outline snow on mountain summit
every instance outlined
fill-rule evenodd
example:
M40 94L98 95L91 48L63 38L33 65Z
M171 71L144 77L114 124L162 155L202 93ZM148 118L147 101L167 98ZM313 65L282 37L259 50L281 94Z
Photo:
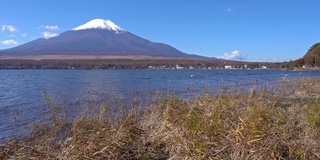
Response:
M94 19L80 26L73 29L71 30L75 31L79 30L94 29L104 29L116 31L117 32L119 32L126 31L112 22L113 21L108 20L98 19Z

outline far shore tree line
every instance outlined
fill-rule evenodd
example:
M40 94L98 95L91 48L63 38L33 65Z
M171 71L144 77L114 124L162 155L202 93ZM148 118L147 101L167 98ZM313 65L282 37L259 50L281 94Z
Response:
M216 60L207 60L185 59L142 59L138 60L128 59L65 59L58 60L48 59L41 60L21 59L0 59L0 69L223 69L227 68L240 69L257 69L261 68L280 69L287 69L291 70L297 68L316 68L320 66L320 43L316 43L310 47L306 54L301 58L297 60L286 62L269 63L267 62L250 62L238 61Z
M144 60L116 59L116 60L105 59L75 60L32 60L13 59L9 60L0 60L0 69L225 69L227 65L235 69L256 69L265 66L268 68L275 68L273 69L281 68L285 68L289 65L285 63L273 63L251 62L233 61L211 60L203 60L181 59L166 59L158 60L160 59L150 60L152 59Z

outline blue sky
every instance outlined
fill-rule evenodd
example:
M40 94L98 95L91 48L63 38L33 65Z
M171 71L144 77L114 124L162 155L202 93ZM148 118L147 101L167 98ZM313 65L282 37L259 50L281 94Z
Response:
M163 0L159 1L139 0L69 0L1 0L0 19L0 49L10 48L43 37L61 33L76 27L96 18L109 19L122 28L132 33L149 40L168 44L186 53L230 59L238 59L250 61L284 61L297 59L304 55L311 45L320 41L320 0L270 0L266 1L248 0L190 0L186 1L176 0Z

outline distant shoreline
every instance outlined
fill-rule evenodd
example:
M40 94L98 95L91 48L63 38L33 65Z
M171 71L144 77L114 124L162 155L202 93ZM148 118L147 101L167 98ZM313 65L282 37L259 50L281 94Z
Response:
M0 69L70 69L68 68L77 69L162 69L166 68L173 69L171 68L186 69L224 69L222 68L230 69L228 68L237 69L252 69L261 68L265 67L269 69L277 69L290 68L290 63L284 62L271 63L269 62L253 62L235 61L216 59L201 59L166 57L157 57L140 55L122 56L83 55L34 55L32 56L0 56Z
M108 56L98 55L30 55L28 56L0 56L0 60L16 59L23 60L85 60L104 59L126 59L137 60L156 59L191 59L189 58L179 58L157 57L141 55L137 55L121 56L116 56L112 55Z

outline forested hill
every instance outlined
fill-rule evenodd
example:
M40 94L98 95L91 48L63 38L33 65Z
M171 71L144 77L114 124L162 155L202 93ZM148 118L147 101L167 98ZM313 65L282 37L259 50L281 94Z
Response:
M305 65L310 66L320 66L320 43L315 43L317 44L312 45L308 51L303 58L305 63Z

